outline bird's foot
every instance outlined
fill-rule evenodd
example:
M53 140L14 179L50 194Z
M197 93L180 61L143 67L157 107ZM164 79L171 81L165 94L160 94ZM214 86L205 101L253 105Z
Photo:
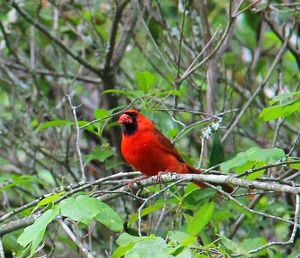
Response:
M173 173L169 171L162 171L158 172L158 173L156 177L154 177L153 181L154 179L157 183L162 184L164 179L168 179L172 180L174 176L177 173Z

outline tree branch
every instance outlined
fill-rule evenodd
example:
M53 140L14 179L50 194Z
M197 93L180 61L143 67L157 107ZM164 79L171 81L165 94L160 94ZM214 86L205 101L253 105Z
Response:
M129 1L128 0L124 0L119 4L117 0L116 3L116 10L114 19L112 23L111 32L109 41L108 46L108 51L106 56L106 60L103 72L103 74L108 74L110 71L111 67L111 63L114 51L116 38L117 35L118 25L122 16L122 14L125 8Z
M10 1L6 0L26 21L33 25L42 33L50 39L57 45L61 48L70 56L76 61L91 71L92 71L98 75L99 75L101 74L101 70L99 68L95 67L87 62L83 59L79 55L75 53L67 46L56 37L50 33L48 28L44 27L44 26L33 19L32 19L30 15L21 8L18 4L13 1Z

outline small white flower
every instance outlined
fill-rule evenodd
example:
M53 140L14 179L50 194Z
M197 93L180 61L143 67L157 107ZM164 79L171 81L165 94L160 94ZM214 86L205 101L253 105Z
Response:
M213 122L211 125L212 129L215 131L217 131L220 126L221 122L222 122L222 118L217 119L219 120Z
M192 30L195 35L200 35L201 32L199 26L198 25L194 25L193 27L192 25Z
M172 37L179 37L180 36L180 32L178 28L176 27L172 27L170 33Z
M107 44L106 46L105 53L107 54L109 52L111 47L110 44Z
M128 52L132 50L133 49L133 45L129 44L128 44L126 48L127 53Z
M1 40L3 41L0 41L0 50L3 50L6 46L5 40Z
M93 42L93 40L91 36L87 36L83 37L84 42L88 45L91 45Z
M212 130L210 126L206 127L203 131L202 134L204 138L209 139L210 136L212 132Z
M11 9L8 13L7 15L8 19L8 23L15 23L17 20L18 19L17 12L15 9Z

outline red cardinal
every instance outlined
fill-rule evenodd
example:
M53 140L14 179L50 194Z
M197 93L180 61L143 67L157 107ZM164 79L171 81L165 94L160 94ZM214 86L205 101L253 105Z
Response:
M185 162L175 147L154 125L152 121L147 118L137 111L132 109L133 110L128 110L119 117L119 122L122 126L122 134L121 151L123 156L127 162L147 176L153 176L164 171L183 173L201 173L201 171L190 166Z
M119 117L119 122L122 126L122 135L121 150L123 156L128 163L148 177L156 175L160 172L166 171L181 173L201 173L202 171L188 165L183 159L172 143L154 126L153 122L133 108L124 112L125 113Z
M154 126L153 122L136 110L132 109L124 112L119 118L119 122L122 126L122 134L121 151L124 159L136 169L142 172L146 177L157 175L161 172L193 173L202 173L202 171L193 167L188 165L183 159L173 144ZM197 183L200 187L204 187L202 183ZM231 191L225 186L225 190Z

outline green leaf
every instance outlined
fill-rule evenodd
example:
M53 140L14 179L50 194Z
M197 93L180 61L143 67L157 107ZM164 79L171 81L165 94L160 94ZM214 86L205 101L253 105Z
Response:
M83 127L86 126L84 129L91 132L95 132L95 128L94 124L91 124L87 126L86 125L90 123L89 121L79 120L78 123L79 127Z
M111 208L106 204L97 199L83 195L80 195L75 198L71 197L65 200L60 203L61 211L62 216L66 216L72 219L72 220L81 222L85 224L89 224L94 219L95 219L106 226L113 231L119 232L123 230L123 225L122 220L118 214Z
M117 93L122 94L128 96L132 96L131 92L126 90L111 89L109 90L103 91L102 94L113 93Z
M44 123L39 126L38 130L43 130L50 127L61 126L70 126L74 123L73 121L65 120L51 120L53 121L49 121Z
M267 244L267 240L262 237L255 237L257 238L245 239L240 243L240 245L241 247L248 251L255 249L266 244ZM256 256L260 256L265 255L267 254L267 250L265 249L257 253Z
M246 250L241 247L241 246L229 239L224 236L221 236L221 240L225 247L235 253L240 253L248 257L252 257L252 255Z
M65 193L63 190L62 192L56 193L49 196L41 200L37 205L38 207L46 205L50 203L52 203Z
M259 147L254 147L247 150L247 153L249 160L256 161L275 162L285 157L285 154L283 150L278 148L267 149L257 148Z
M36 118L34 119L33 120L31 123L32 128L36 128L38 126L39 122L40 121Z
M252 27L255 19L257 17L253 16L255 17L252 16L252 25L251 27L247 20L247 16L243 15L241 18L241 20L237 25L236 31L241 38L242 43L240 44L245 45L250 49L252 49L254 48L256 44L255 31ZM235 51L237 51L236 49Z
M54 218L58 215L59 211L59 206L56 205L51 209L48 210L38 218L37 218L33 224L25 228L22 234L18 237L17 241L21 246L25 247L29 244L31 243L33 247L34 248L30 251L33 252L37 247L42 239L46 229L49 223L51 223Z
M0 188L0 191L13 187L17 185L19 186L21 185L25 185L28 187L30 187L32 183L38 182L39 183L44 183L37 178L33 176L25 175L20 175L22 176L16 175L12 175L12 176L4 178L2 179L11 181L11 183L7 184Z
M16 253L19 252L17 251L22 249L22 248L17 242L16 232L11 232L13 233L9 233L2 236L2 239L4 250L9 250Z
M168 243L169 249L170 249L169 253L177 257L185 257L190 253L186 251L190 249L185 247L193 246L197 241L197 238L188 234L184 232L176 231L169 231L168 234L168 239L170 240Z
M289 167L292 168L297 169L295 170L300 170L300 165L300 160L296 160L291 158L288 158L287 161L292 162L290 161L295 161L299 162L299 163L292 164L288 164Z
M89 209L85 209L74 197L70 197L70 198L63 200L59 205L61 209L61 215L69 218L75 221L81 222L85 224L89 224L96 215L97 211L93 213L91 213Z
M285 154L283 150L278 148L267 149L263 149L258 147L253 147L244 152L238 153L236 157L232 159L225 162L221 163L221 170L225 172L232 170L239 173L245 171L258 164L260 166L267 164L273 163L285 157Z
M131 243L135 243L142 240L149 238L150 237L141 237L133 236L125 232L123 233L122 233L116 241L116 243L120 246L126 246L130 244ZM154 239L152 236L151 239Z
M99 200L98 201L98 207L100 210L100 211L96 217L94 218L98 221L103 224L107 227L113 231L118 232L124 231L123 230L123 223L121 217L110 207L104 203Z
M89 161L95 160L99 160L100 162L104 162L107 158L111 157L113 154L111 147L108 145L103 145L100 147L96 147L94 151L85 156L85 164L87 164L91 162Z
M263 109L259 116L259 118L265 121L270 121L278 118L282 118L287 117L296 112L299 112L300 110L300 100L294 100L287 103L277 105L269 107Z
M178 90L173 89L162 93L164 95L171 95L182 96L181 92Z
M190 238L190 235L184 232L178 231L169 231L168 234L168 239L173 240L179 243L182 243L185 239Z
M196 210L194 209L198 210L198 208L209 201L216 195L216 191L210 188L201 189L201 191L197 186L193 184L189 184L186 188L188 188L186 192L186 189L183 198L183 208L187 209Z
M94 115L96 119L101 119L105 117L107 117L111 114L110 113L108 110L104 109L97 109L94 111Z
M48 171L50 170L43 169L39 169L37 172L37 176L39 179L40 180L46 185L54 186L56 185L55 182L52 172Z
M229 172L229 170L233 168L237 168L247 163L248 161L248 157L246 152L240 152L242 153L238 153L235 158L234 158L222 163L221 164L220 169L221 167L221 171L228 172Z
M218 133L215 133L214 135L212 148L209 160L210 161L210 165L209 166L211 167L216 165L219 164L224 161L224 156L225 158L224 151L224 146L221 142L220 137Z
M39 245L42 240L46 230L46 228L44 228L44 229L38 232L37 232L32 241L30 253L30 255L33 255L35 250L39 247Z
M126 253L125 258L152 258L156 257L163 258L171 258L174 256L169 255L167 245L164 239L158 237L154 239L148 239L137 242L131 250Z
M117 248L114 252L112 256L113 258L117 258L124 257L124 256L129 250L133 248L134 244L135 243L131 243L125 246L121 246Z
M193 217L189 222L187 226L187 234L188 232L191 236L195 236L198 235L201 230L207 225L213 214L215 206L213 202L209 203L205 203L200 209Z
M293 100L291 99L295 97L293 96L300 96L300 91L296 91L298 92L294 92L284 93L280 95L276 96L269 102L270 104L271 105L272 105L278 102L281 102L288 99L291 100Z
M156 238L154 235L138 237L137 236L133 236L125 232L123 233L122 233L116 241L116 243L121 247L119 247L115 250L113 254L113 258L117 258L122 257L131 249L132 249L135 244L136 243L143 240L156 239Z
M150 89L154 86L156 80L154 75L151 73L147 71L141 72L137 71L136 73L135 71L135 75L137 82L138 89L142 90L144 93L148 93Z
M184 248L179 254L174 257L181 258L190 258L194 257L192 254L192 252L190 248Z

